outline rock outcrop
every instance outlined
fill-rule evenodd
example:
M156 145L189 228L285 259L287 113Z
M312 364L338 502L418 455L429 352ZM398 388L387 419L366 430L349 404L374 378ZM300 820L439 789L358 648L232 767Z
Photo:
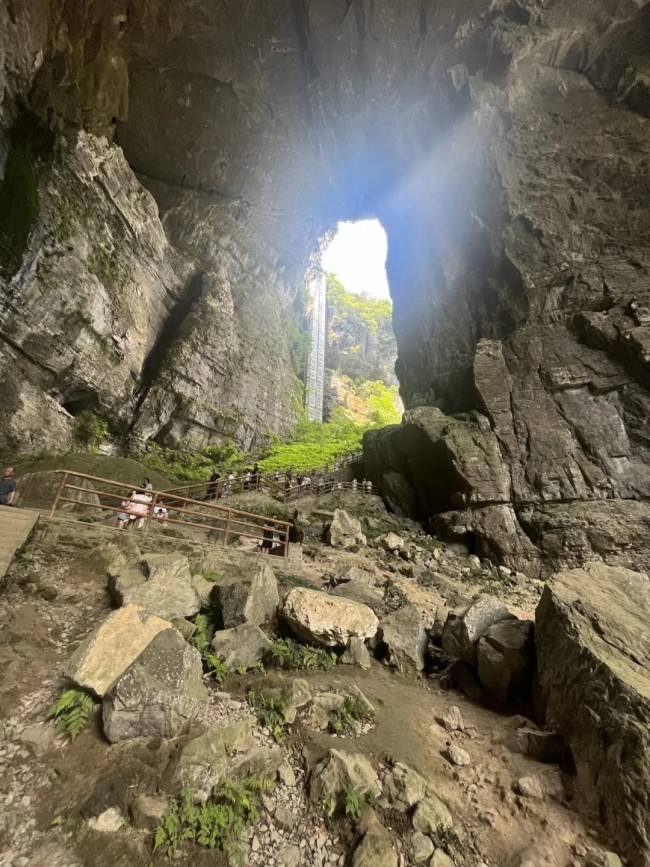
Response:
M536 613L536 647L539 682L546 703L548 722L564 737L572 752L577 772L577 794L584 807L601 818L612 837L634 865L650 865L650 597L650 582L647 575L624 569L595 565L557 573L545 589Z

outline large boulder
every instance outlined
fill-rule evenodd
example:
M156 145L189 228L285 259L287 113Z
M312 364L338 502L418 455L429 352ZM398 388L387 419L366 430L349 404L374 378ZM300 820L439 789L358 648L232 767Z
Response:
M479 640L493 624L514 617L500 600L495 597L485 594L481 594L459 613L450 613L444 626L442 638L442 646L444 650L450 657L462 660L473 665L477 663L476 648Z
M371 638L376 634L379 622L373 611L364 604L304 588L294 588L286 598L283 608L284 618L296 635L306 640L332 647L345 647L351 637L357 637L363 640Z
M136 563L132 563L124 569L109 574L109 589L114 599L121 605L135 604L165 619L176 617L192 617L200 611L201 599L193 584L189 563L185 555L174 553L167 554L149 554Z
M265 654L272 647L271 642L258 626L251 623L245 623L230 629L217 631L212 642L212 647L217 655L225 662L229 669L234 670L241 667L246 669L251 668L263 658Z
M228 629L244 623L249 623L259 626L275 620L279 603L278 585L273 570L264 562L252 562L222 578L215 586L212 597L217 623L220 628Z
M324 798L332 799L335 804L342 805L343 800L346 790L353 788L357 793L367 792L378 797L381 791L381 786L375 771L367 758L362 753L347 753L334 749L330 749L325 757L313 770L310 781L310 797L313 804L320 805Z
M385 647L387 662L401 671L412 669L422 671L425 664L425 653L428 643L428 638L418 611L414 606L407 606L397 610L382 620L379 629L378 638Z
M115 683L105 697L103 708L104 733L111 743L138 737L153 736L169 738L180 734L188 722L200 714L208 695L202 681L202 666L200 654L186 642L176 630L170 628L158 634Z
M367 540L362 531L360 521L355 517L350 515L345 511L341 509L335 509L332 520L327 530L327 542L333 547L347 549L360 545L365 545Z
M229 726L213 728L184 744L173 756L162 777L161 785L164 790L177 797L183 789L191 789L196 802L206 800L215 785L227 774L230 760L235 761L235 754L249 752L255 745L252 732L254 718L248 718Z
M352 580L338 585L330 590L330 594L339 598L343 598L357 602L367 606L379 616L385 613L387 609L382 592L366 582L357 580Z
M376 582L376 575L372 572L360 568L354 565L347 565L338 570L330 579L331 586L336 586L350 582L356 582L363 583L373 588Z
M500 702L505 703L516 698L524 698L530 690L534 663L534 624L530 621L515 619L506 619L491 626L479 640L477 647L478 676L481 684L489 694Z
M172 628L170 623L135 605L129 604L114 612L79 645L69 660L64 670L64 674L80 686L91 691L101 699L115 682L159 633Z
M557 572L546 587L536 612L536 645L538 677L547 712L547 722L566 739L576 764L578 800L591 812L600 816L613 839L635 867L650 867L650 582L646 574L599 564L590 564L586 567Z

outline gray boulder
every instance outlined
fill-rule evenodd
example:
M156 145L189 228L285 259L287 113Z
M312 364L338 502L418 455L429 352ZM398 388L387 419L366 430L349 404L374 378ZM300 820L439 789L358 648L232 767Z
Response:
M345 651L340 658L339 663L344 664L355 665L368 671L371 667L371 656L362 639L354 637L349 640Z
M339 570L331 577L330 582L334 587L350 582L357 582L366 584L367 586L374 587L376 580L375 574L367 570L362 569L354 565L347 566Z
M114 684L104 698L103 713L104 732L108 740L113 743L137 737L155 736L167 738L179 735L188 722L202 712L207 695L202 679L202 666L200 654L184 640L176 630L168 629L158 634Z
M388 663L402 671L413 669L419 672L423 670L425 663L425 653L428 643L428 638L417 609L411 605L397 610L382 620L378 632L378 637L380 644L385 646Z
M359 545L364 546L367 541L365 535L363 534L360 522L356 517L350 515L345 511L341 509L335 509L333 518L327 530L326 539L331 546L337 548L348 549Z
M476 647L480 638L494 624L513 617L504 604L497 598L486 594L482 594L474 600L460 613L450 613L443 629L442 646L445 652L452 658L463 660L472 665L476 665Z
M234 670L241 667L248 669L252 667L263 658L264 654L271 648L271 642L258 626L251 623L245 623L230 629L217 631L212 642L212 647L217 655L226 663L229 669Z
M650 583L646 574L599 564L590 564L585 567L558 572L546 586L536 612L536 644L538 679L547 710L547 723L563 736L572 751L577 773L576 798L589 812L599 814L609 833L630 862L641 867L650 866Z
M192 617L200 611L201 600L192 582L192 577L188 560L183 554L149 554L136 563L132 563L125 569L109 574L109 591L118 604L123 605L132 604L137 605L165 619L176 617Z
M213 788L228 771L230 758L238 753L246 753L255 745L252 733L254 718L249 718L229 726L214 728L189 741L173 756L163 775L161 785L164 790L177 797L184 788L192 789L195 801L204 801L210 794Z
M274 572L265 562L249 563L225 577L214 587L212 598L218 625L226 630L247 622L259 626L275 620L279 603L278 587Z
M478 676L482 686L493 697L503 704L516 698L524 698L531 688L534 659L534 626L532 622L518 619L508 619L492 625L479 640L477 647Z
M334 749L330 749L325 757L313 770L310 782L310 798L313 804L320 805L324 798L332 798L335 804L341 805L344 797L345 791L351 787L358 792L369 792L377 796L381 793L381 787L377 775L369 761L362 753L347 753Z
M330 590L330 594L342 598L349 599L367 606L379 616L387 612L387 607L384 601L383 593L366 582L356 580L352 580L340 584Z

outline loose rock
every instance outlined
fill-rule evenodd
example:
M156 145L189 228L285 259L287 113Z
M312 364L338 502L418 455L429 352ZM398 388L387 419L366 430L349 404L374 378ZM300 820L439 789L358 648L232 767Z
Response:
M375 614L366 606L350 600L343 599L304 588L294 588L288 595L283 608L283 615L294 632L303 639L333 647L338 646L345 647L351 638L357 637L363 640L373 637L377 631L379 622Z

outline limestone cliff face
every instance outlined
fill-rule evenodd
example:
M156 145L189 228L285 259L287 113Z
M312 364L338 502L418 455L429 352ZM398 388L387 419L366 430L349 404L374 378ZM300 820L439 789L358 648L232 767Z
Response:
M398 384L394 368L397 355L397 345L393 331L390 303L347 292L341 284L330 276L328 287L327 320L327 342L325 358L326 378L324 407L326 418L336 406L342 407L350 418L362 425L372 423L372 410L368 395L377 382L396 392L395 409L401 403L397 397Z
M474 500L469 511L455 508L451 496L476 489L471 481L432 503L419 495L397 431L376 472L400 475L399 487L422 516L500 549L513 534L538 555L573 546L577 559L603 554L609 544L601 532L612 501L634 506L650 493L648 442L650 333L648 152L650 103L647 43L650 8L636 0L403 0L317 0L268 2L181 0L71 4L8 4L4 17L3 143L22 97L50 128L115 136L138 183L154 195L158 208L135 233L158 238L154 255L130 233L116 207L106 200L102 226L124 225L129 292L149 310L146 326L130 296L125 320L106 286L100 291L78 240L72 242L87 290L72 293L72 307L92 310L92 329L123 341L124 358L92 368L71 360L75 389L101 387L104 404L121 407L138 434L182 443L233 434L242 445L291 423L289 348L277 338L312 253L337 220L377 215L387 232L401 392L406 406L457 414L470 439L490 441L499 480L498 499ZM37 363L18 328L44 306L34 271L48 199L42 194L38 226L19 272L3 287L3 298L22 298L2 330L6 363L25 365L18 379L43 409L50 429L68 426L54 382L62 373L50 357ZM99 357L94 336L78 338L56 313L62 357ZM436 455L451 455L441 430L428 437ZM14 436L22 426L18 397L7 423ZM641 527L636 517L622 523L630 528L629 553ZM70 146L61 171L74 170L75 146ZM46 332L37 326L32 344L45 342ZM123 185L137 199L133 175Z

